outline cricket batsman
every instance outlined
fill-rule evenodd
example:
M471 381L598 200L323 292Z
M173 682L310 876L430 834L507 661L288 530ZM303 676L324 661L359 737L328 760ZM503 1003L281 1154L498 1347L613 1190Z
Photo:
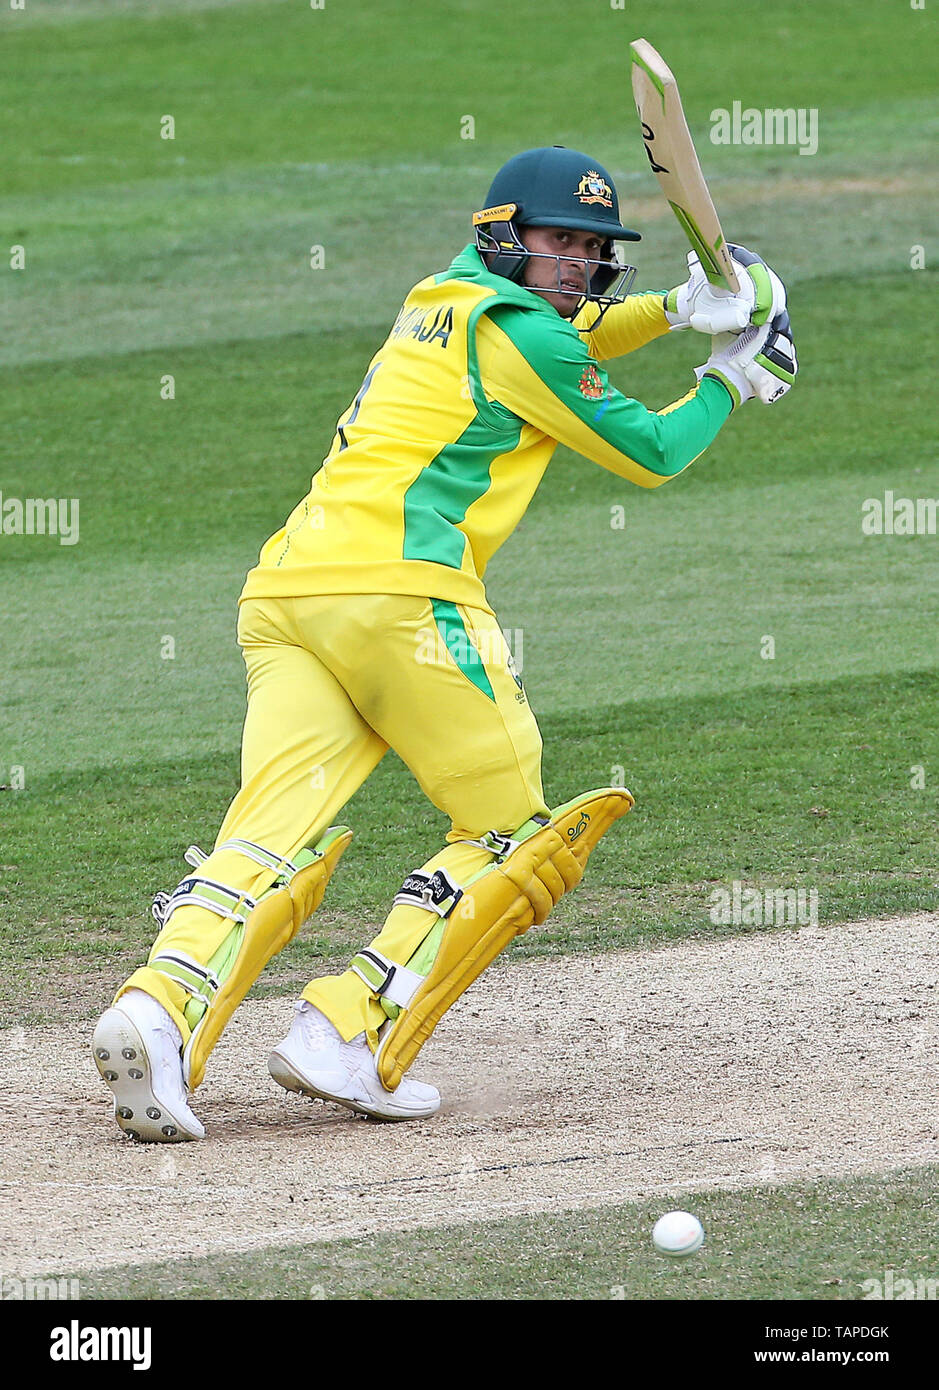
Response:
M346 803L392 747L451 826L442 849L422 866L402 865L402 880L382 927L339 974L315 979L304 989L287 1036L270 1053L269 1072L282 1087L386 1121L430 1117L440 1106L439 1092L406 1074L443 1014L515 936L540 922L579 881L592 848L634 801L624 788L604 788L549 807L542 788L540 731L483 585L488 561L520 522L559 442L639 487L657 487L678 475L706 450L733 412L755 395L768 402L789 389L797 369L781 282L754 253L732 247L742 293L713 289L692 252L688 282L670 291L628 294L636 270L618 261L614 247L640 235L622 224L612 178L597 161L569 148L546 147L516 155L498 172L474 224L475 237L446 268L413 288L342 417L308 494L264 546L240 596L238 637L248 673L240 785L209 856L191 846L188 876L153 902L159 931L146 964L132 973L93 1031L93 1061L113 1093L115 1121L130 1137L156 1142L200 1139L205 1131L189 1103L228 1019L270 959L286 945L318 906L353 832L336 821ZM612 388L603 365L671 331L691 328L712 336L692 388L658 412Z

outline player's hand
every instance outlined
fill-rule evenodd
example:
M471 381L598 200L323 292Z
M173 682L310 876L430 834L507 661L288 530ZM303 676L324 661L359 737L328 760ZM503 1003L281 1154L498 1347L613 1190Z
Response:
M741 331L751 324L762 325L786 307L786 292L782 282L757 254L739 246L727 244L740 286L740 294L734 295L729 288L710 285L695 251L688 254L689 279L685 284L669 291L665 297L665 313L672 329L689 328L712 335Z
M727 246L742 287L746 278L754 293L754 301L749 320L751 324L762 325L771 321L787 309L787 291L780 278L757 253L729 242Z
M744 368L744 374L759 399L768 404L774 403L790 390L798 372L797 355L792 338L788 312L784 309L769 323L766 339L753 358Z
M707 362L694 370L699 381L706 375L721 382L732 398L735 407L756 396L768 405L778 399L790 389L798 370L787 310L782 310L770 324L752 325L739 334L726 333L712 337L712 352Z
M712 337L712 350L707 362L694 370L699 382L706 376L719 381L731 396L734 409L754 396L755 389L746 373L746 369L752 362L768 335L769 328L752 325L739 334L727 332Z

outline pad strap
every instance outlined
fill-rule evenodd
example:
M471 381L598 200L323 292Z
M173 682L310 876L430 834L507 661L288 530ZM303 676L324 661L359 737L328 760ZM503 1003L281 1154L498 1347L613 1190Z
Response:
M216 847L216 852L227 851L239 852L263 867L275 872L278 876L285 875L288 879L294 877L299 867L292 861L247 840L236 838L224 842Z
M349 967L376 995L386 998L400 1007L406 1007L426 977L397 963L370 947L360 951L351 961Z
M173 913L179 906L190 905L203 907L237 923L243 923L247 915L256 905L256 899L241 891L201 876L194 876L183 880L172 893L162 891L155 894L151 907L151 913L160 927L165 927ZM245 839L235 838L226 841L216 847L217 851L233 851L241 854L276 875L275 883L281 885L288 883L299 871L299 864ZM200 867L209 857L196 845L187 848L184 858L194 869ZM311 857L308 850L304 857Z
M477 839L468 840L463 842L483 849L495 856L497 862L504 860L518 845L519 841L493 830L486 833Z
M443 920L450 916L463 895L463 891L449 876L444 869L438 868L430 875L416 870L407 876L400 890L393 900L394 905L407 905L420 907L436 912Z
M500 864L528 838L539 829L550 823L550 817L542 814L536 814L528 821L511 835L494 830L488 831L479 838L462 842L485 849L494 856L495 863Z
M211 969L203 965L184 952L175 950L160 953L149 960L149 966L182 987L192 996L203 1002L207 1006L211 1005L219 988L220 981L217 974Z
M171 894L159 893L154 898L151 910L160 927L165 927L174 911L185 905L202 907L237 923L244 923L249 912L256 906L256 900L248 894L204 877L194 876L183 880Z

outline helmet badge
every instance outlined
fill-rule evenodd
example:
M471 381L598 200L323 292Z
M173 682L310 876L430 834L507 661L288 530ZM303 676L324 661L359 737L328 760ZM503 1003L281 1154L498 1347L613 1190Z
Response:
M588 170L582 177L576 191L576 195L582 204L600 204L605 207L612 208L612 190L609 185L596 170Z

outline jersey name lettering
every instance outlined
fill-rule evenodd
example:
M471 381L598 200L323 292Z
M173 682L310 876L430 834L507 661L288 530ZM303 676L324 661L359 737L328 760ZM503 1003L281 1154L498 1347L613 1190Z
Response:
M433 313L416 308L401 311L396 319L391 331L391 338L410 336L422 343L440 341L442 347L447 348L449 337L453 329L453 306L438 307Z

